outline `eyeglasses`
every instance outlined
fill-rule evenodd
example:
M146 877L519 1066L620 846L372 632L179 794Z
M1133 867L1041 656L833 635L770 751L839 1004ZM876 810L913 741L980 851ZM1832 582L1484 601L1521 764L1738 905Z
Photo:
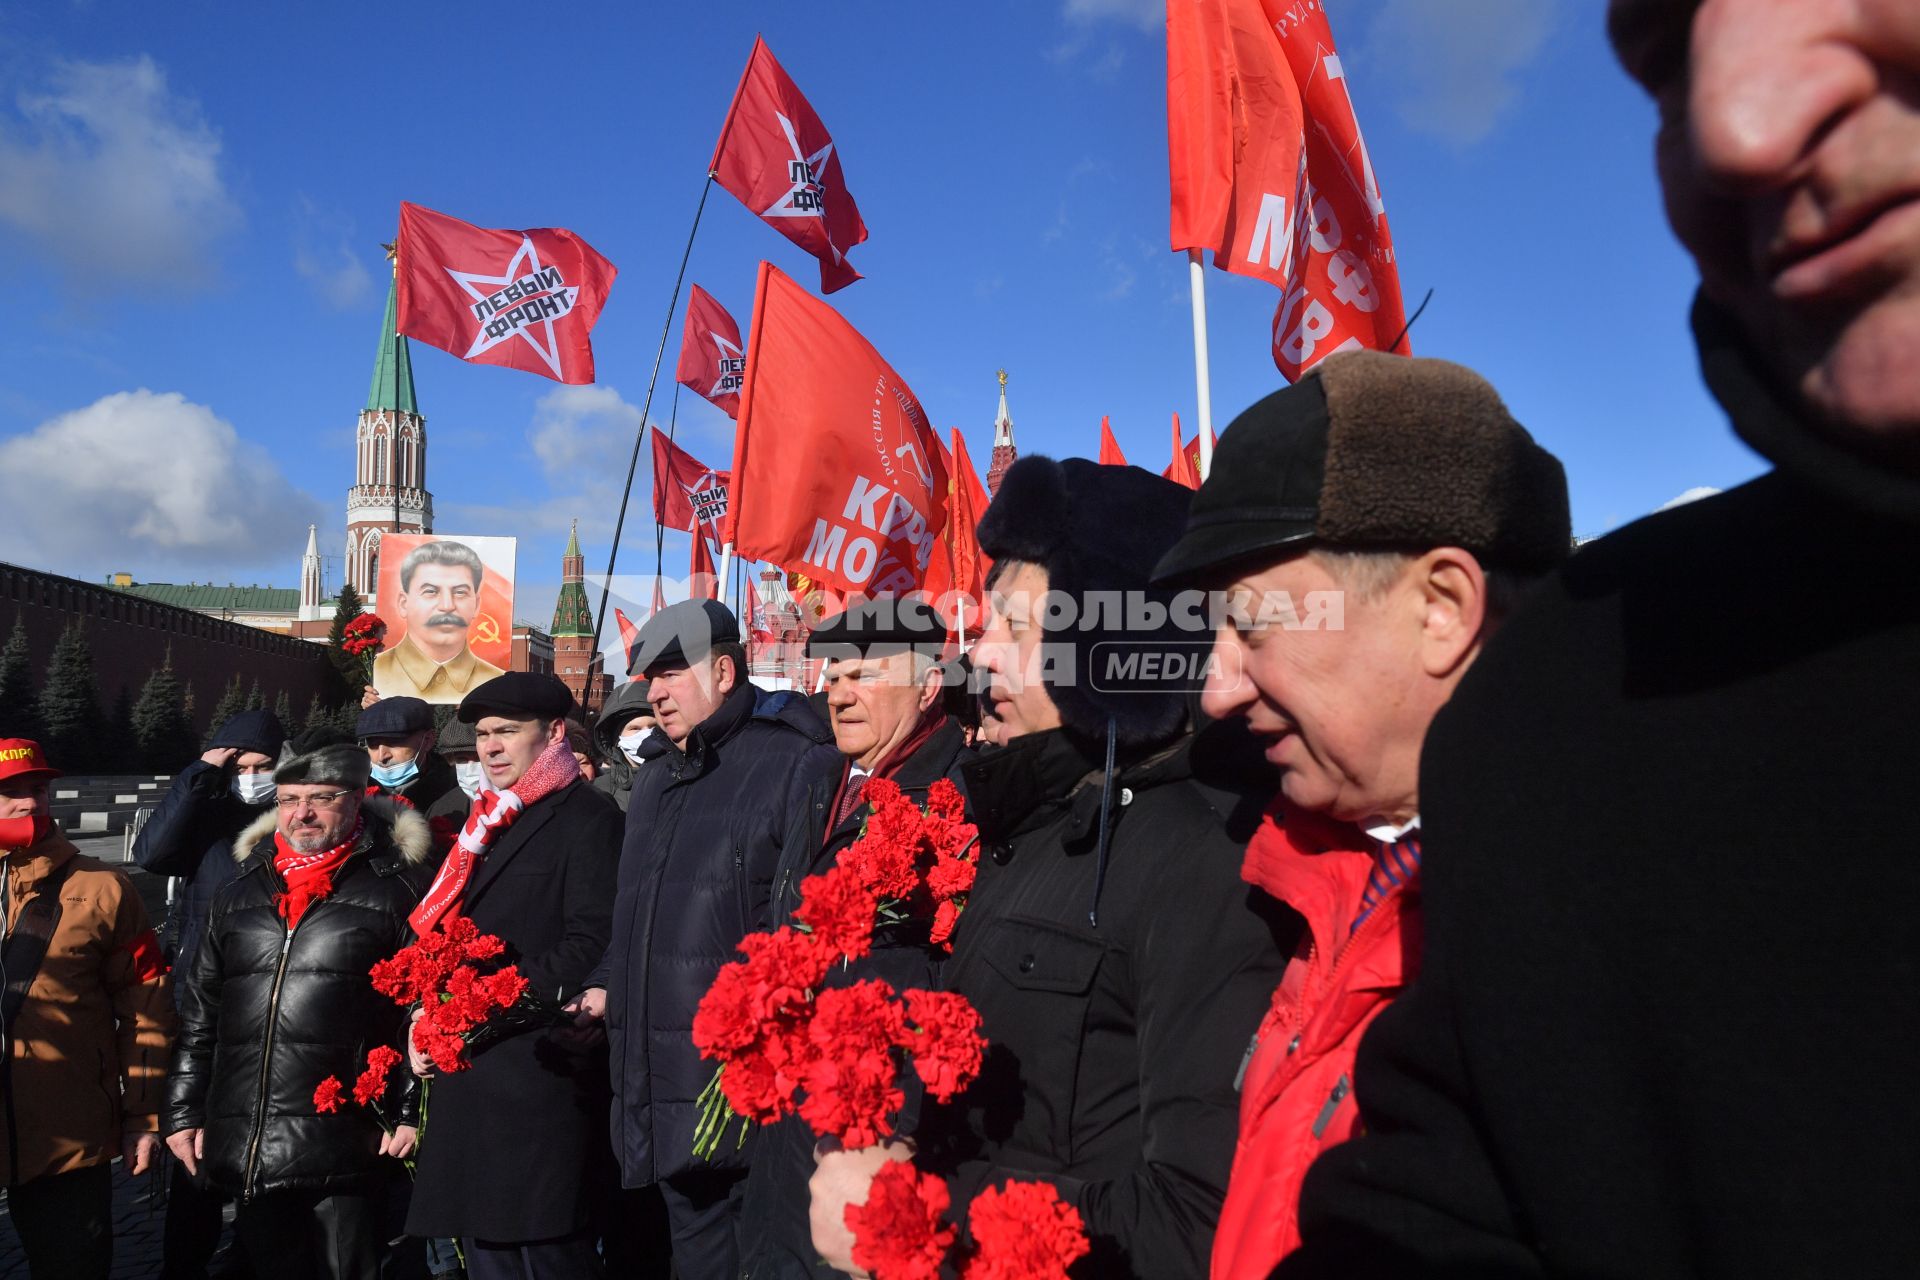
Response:
M349 789L340 791L319 793L302 797L277 797L275 802L278 809L289 810L309 804L317 808L330 808L339 805L346 797L357 794Z

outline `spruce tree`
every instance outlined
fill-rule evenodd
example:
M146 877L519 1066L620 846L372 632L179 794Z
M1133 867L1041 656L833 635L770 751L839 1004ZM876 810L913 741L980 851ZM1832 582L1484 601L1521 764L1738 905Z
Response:
M285 732L291 733L295 731L295 726L293 721L291 704L288 692L283 688L278 694L273 707L273 713Z
M156 669L143 687L132 713L133 736L143 771L156 775L177 773L191 762L198 750L197 739L188 716L182 688L171 667L170 652L160 668Z
M50 659L37 701L43 744L52 764L70 773L94 772L103 754L107 724L100 707L90 645L81 622L75 621L63 631Z
M284 725L290 737L327 723L330 714L319 694L315 692L310 699L305 715L298 728L291 723Z
M122 684L115 698L108 719L108 731L100 743L94 767L101 772L118 775L138 772L141 767L141 759L134 737L133 715L134 701L130 686Z
M13 627L4 649L0 649L0 736L40 738L40 728L35 687L31 668L28 640L22 615L17 611Z
M261 685L257 677L252 685L247 698L244 709L249 711L256 710L262 710L266 707Z
M219 701L215 706L209 718L207 730L202 736L202 748L206 748L217 731L230 718L246 708L246 696L241 677L237 672L225 688Z
M343 582L329 632L327 644L330 659L356 704L366 681L365 665L361 657L347 653L341 647L346 626L364 612L363 600L350 582Z

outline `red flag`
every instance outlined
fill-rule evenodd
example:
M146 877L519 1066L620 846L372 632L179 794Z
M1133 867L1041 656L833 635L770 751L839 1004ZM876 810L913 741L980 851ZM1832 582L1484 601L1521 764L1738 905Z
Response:
M774 632L763 601L753 577L750 573L746 578L747 604L746 629L752 641L763 646L777 642L778 636Z
M638 627L616 606L614 611L626 661L622 669L630 671L634 645L638 637Z
M563 383L584 384L595 381L590 333L615 277L616 268L571 231L563 229L490 230L403 201L397 245L398 331L472 362L500 365L547 376Z
M692 530L697 521L704 535L721 541L721 530L728 506L729 473L714 471L675 444L657 426L652 429L653 455L653 499L656 524L678 530Z
M847 320L767 262L760 264L732 473L736 481L728 512L727 539L744 559L767 560L844 591L901 596L922 586L946 516L947 476L939 441L917 399L898 374Z
M691 538L689 581L690 598L695 596L711 599L718 599L718 583L715 566L706 538L702 532L696 531Z
M1163 476L1192 490L1198 490L1201 486L1197 460L1198 435L1191 446L1184 445L1178 414L1172 416L1172 460L1168 468L1162 472Z
M820 260L821 293L831 293L861 278L844 256L869 234L844 178L835 143L807 101L758 36L731 106L709 167L720 185L797 245Z
M979 479L960 431L953 429L953 478L949 491L950 510L949 521L952 569L952 588L964 593L976 602L983 601L992 561L981 549L977 535L977 527L989 501L989 495ZM971 626L977 630L979 618L970 615ZM969 613L977 616L978 609Z
M1404 316L1392 240L1373 167L1359 129L1324 7L1283 0L1187 0L1167 7L1169 152L1171 175L1171 243L1174 250L1211 249L1215 266L1269 281L1284 291L1274 319L1273 351L1278 368L1290 381L1337 349L1389 347L1403 332Z
M1108 416L1103 414L1100 428L1101 434L1098 461L1101 465L1128 465L1127 460L1111 431Z
M740 387L744 369L744 351L737 323L713 297L696 284L692 286L683 331L683 343L675 375L676 381L704 397L732 417L737 417Z

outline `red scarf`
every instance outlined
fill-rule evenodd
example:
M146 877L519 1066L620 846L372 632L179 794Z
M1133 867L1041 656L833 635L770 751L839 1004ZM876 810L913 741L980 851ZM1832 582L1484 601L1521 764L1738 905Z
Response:
M581 775L569 742L564 739L548 747L513 785L504 791L484 790L474 802L465 825L424 898L408 918L417 935L425 936L447 915L458 915L469 879L486 852L528 806L571 783Z
M276 905L289 930L295 927L310 905L331 895L334 877L349 857L363 830L364 818L357 818L349 835L339 844L323 851L306 854L295 850L279 830L274 833L274 866L286 883L286 891L276 896Z
M830 811L831 821L827 828L827 837L858 810L866 782L874 778L892 778L947 721L945 711L936 708L922 718L912 733L888 753L871 772L855 780L849 759L843 770L843 778Z

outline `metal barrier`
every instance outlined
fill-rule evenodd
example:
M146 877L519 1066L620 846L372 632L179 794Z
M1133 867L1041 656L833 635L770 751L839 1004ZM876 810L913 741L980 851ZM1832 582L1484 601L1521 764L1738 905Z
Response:
M143 806L136 809L131 816L125 831L122 852L122 862L133 863L133 851L135 843L143 827L157 809L151 806ZM170 877L168 888L168 899L171 903L173 885Z

